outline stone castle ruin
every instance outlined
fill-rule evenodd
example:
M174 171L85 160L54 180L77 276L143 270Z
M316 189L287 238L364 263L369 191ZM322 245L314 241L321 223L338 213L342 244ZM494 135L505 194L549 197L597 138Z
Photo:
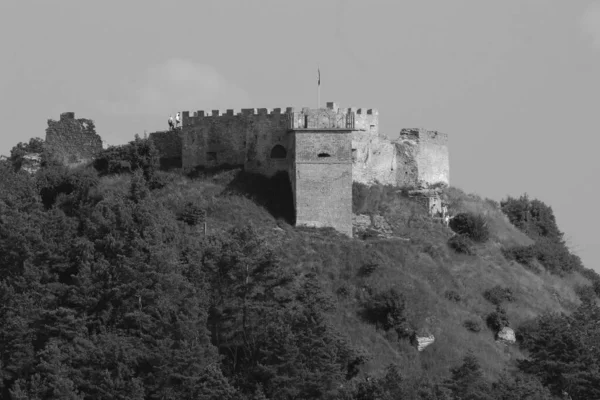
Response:
M393 141L379 133L379 115L377 109L341 108L331 101L325 108L243 109L239 113L233 110L205 112L182 112L182 127L180 131L154 132L150 136L161 155L161 163L181 167L188 171L198 167L241 166L247 171L272 176L279 172L287 172L291 181L297 225L320 227L328 226L352 236L352 182L389 184L394 186L426 189L433 184L449 185L449 164L448 139L447 134L419 129L403 129L398 139ZM433 207L438 207L439 201L435 193L424 190L425 196Z
M398 139L390 140L379 132L379 115L377 110L361 108L342 108L330 101L325 108L250 109L204 112L182 112L182 129L150 133L149 137L159 151L162 168L177 167L187 171L199 168L231 166L270 177L282 172L289 176L293 197L296 225L319 227L331 227L351 237L353 225L352 204L352 184L357 181L368 185L376 183L416 189L411 193L420 197L433 215L441 209L441 199L431 187L449 185L449 162L448 139L447 134L419 129L402 129ZM74 112L61 113L60 121L48 120L45 148L54 159L64 165L74 166L91 162L103 148L100 136L96 134L93 120L75 118Z
M60 119L57 121L49 119L44 146L46 151L51 154L54 160L64 165L71 166L75 166L88 163L93 160L98 153L102 150L102 139L95 131L95 126L92 120L88 119L75 119L74 112L65 112L60 115Z

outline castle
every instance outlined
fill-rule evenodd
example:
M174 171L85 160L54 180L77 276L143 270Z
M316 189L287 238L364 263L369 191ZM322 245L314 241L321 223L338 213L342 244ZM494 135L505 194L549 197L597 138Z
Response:
M379 115L377 109L343 108L330 101L325 108L250 109L205 112L182 112L182 127L180 131L163 131L149 134L161 154L161 163L179 164L186 171L199 167L240 166L248 171L270 176L282 171L289 174L296 213L296 225L319 227L332 227L345 234L352 235L352 181L368 184L376 183L423 188L436 184L449 185L449 162L448 139L447 134L419 129L402 129L399 139L392 141L379 133Z
M402 129L398 139L392 141L379 132L379 113L376 109L354 108L342 108L330 101L325 108L250 109L204 112L182 112L182 126L180 130L153 132L149 137L159 151L162 165L178 166L187 171L200 167L236 166L269 177L281 172L287 173L292 188L296 225L319 227L331 227L351 237L353 224L352 205L352 182L369 184L378 183L396 186L426 189L433 185L449 185L449 162L448 139L447 134L419 129ZM62 113L59 121L48 120L45 147L63 164L71 166L89 162L102 150L102 139L96 134L93 121L86 119L76 119L73 112ZM433 191L420 191L432 215L441 207L440 198Z

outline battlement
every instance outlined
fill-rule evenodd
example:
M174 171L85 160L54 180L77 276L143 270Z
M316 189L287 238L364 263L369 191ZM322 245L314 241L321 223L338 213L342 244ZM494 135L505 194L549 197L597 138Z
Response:
M284 122L288 129L347 129L359 131L367 131L371 134L378 135L379 117L378 109L353 107L342 108L336 102L327 102L324 108L295 107L267 108L246 108L239 110L233 109L205 111L201 110L192 112L188 111L181 112L183 128L196 125L220 123L231 123L244 124L247 119L254 118L261 120L271 120L277 123L285 118Z

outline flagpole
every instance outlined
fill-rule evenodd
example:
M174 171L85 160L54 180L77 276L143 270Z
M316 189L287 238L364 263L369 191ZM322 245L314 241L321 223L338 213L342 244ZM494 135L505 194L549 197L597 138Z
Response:
M320 68L318 68L318 107L317 107L319 110L320 106Z

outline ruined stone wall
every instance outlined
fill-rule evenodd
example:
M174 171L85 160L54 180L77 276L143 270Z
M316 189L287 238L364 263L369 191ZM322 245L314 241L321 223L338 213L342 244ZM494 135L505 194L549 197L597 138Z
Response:
M75 119L74 112L65 112L60 115L60 120L56 121L49 119L46 134L44 149L57 161L68 166L74 166L86 163L92 161L97 154L102 150L102 141L100 136L96 134L93 121L89 119Z
M449 184L449 161L448 138L446 134L434 131L429 131L421 129L403 129L400 134L399 140L404 146L413 145L417 145L416 160L418 172L418 183L425 186L441 182L447 185Z
M372 184L376 183L416 187L442 182L449 185L449 155L447 143L447 135L439 132L416 129L403 129L398 141L391 141L379 135L375 136L364 131L354 131L352 144L353 162L353 177L354 181L366 184Z
M342 108L332 102L322 109L297 108L251 109L206 112L182 112L182 167L187 170L200 166L213 167L226 164L243 166L246 170L270 176L279 171L288 171L291 181L297 225L330 226L348 234L352 229L352 180L368 184L379 183L400 186L421 186L441 182L449 184L449 166L447 135L436 132L414 129L404 129L398 141L391 141L379 133L379 116L377 110L361 108Z
M316 130L294 130L295 160L294 190L296 214L296 224L317 227L331 227L350 236L352 235L352 174L351 151L351 131L344 131L328 132Z
M353 171L353 177L354 181L366 184L372 184L378 182L384 184L396 184L398 172L397 169L397 152L395 144L389 141L375 136L371 136L366 132L355 131L353 134L352 149Z
M183 135L180 130L175 131L171 130L166 131L159 131L150 133L149 138L153 143L160 155L161 168L167 168L171 167L180 168L182 164L182 141Z

